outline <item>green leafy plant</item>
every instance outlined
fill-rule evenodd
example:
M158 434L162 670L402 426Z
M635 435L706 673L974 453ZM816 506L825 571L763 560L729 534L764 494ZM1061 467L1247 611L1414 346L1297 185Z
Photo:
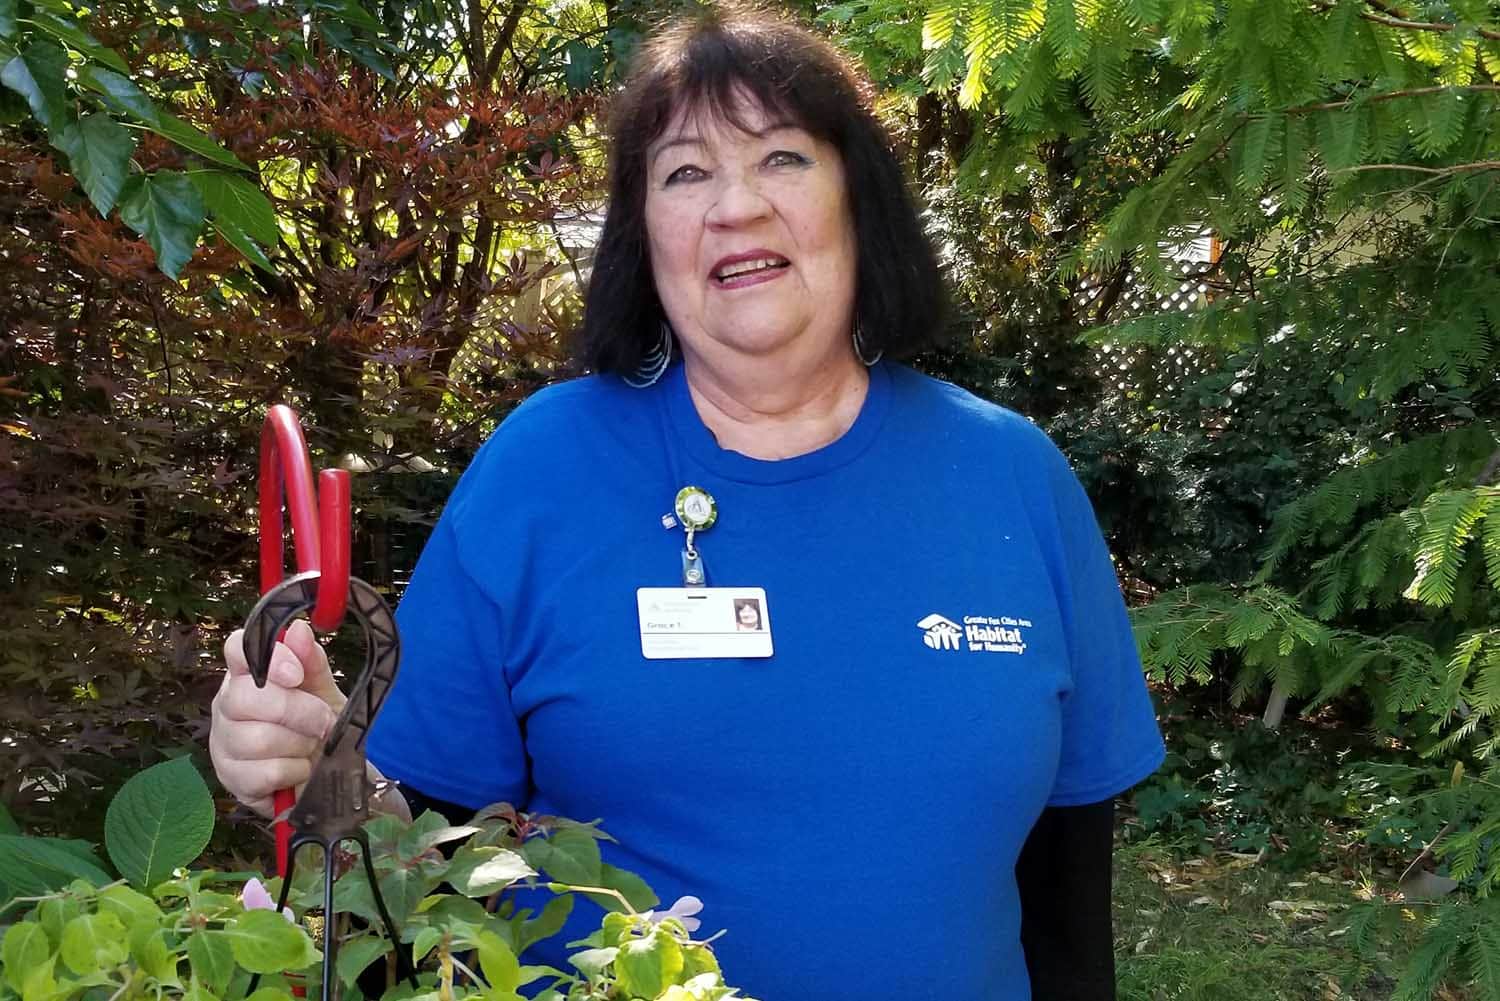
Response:
M60 147L17 92L0 83L0 327L0 571L8 596L0 610L0 684L12 699L0 722L0 796L31 832L103 841L104 807L126 776L201 742L216 679L206 662L255 599L255 465L260 419L268 402L288 402L304 416L315 465L354 469L354 571L395 599L450 489L496 419L556 373L578 289L555 219L579 218L597 204L597 156L579 155L591 122L589 96L565 89L553 57L574 32L598 32L599 12L580 7L544 12L532 4L489 5L332 3L171 5L153 0L84 6L0 1L0 46L29 45L49 11L78 24L131 68L126 78L152 102L88 68L98 60L68 46L61 91L67 140ZM162 272L156 250L121 218L137 200L175 248L193 252L174 280ZM251 171L230 167L146 126L169 115L213 136ZM265 251L270 272L212 227L227 221ZM93 168L92 160L117 155L122 130L134 144L123 174ZM182 207L197 202L208 214L196 237L177 235ZM108 79L123 111L79 81ZM398 36L408 54L374 44Z
M437 990L444 998L482 997L489 1001L519 1001L519 988L539 982L543 1000L714 1001L734 997L707 942L693 940L688 918L676 909L655 913L656 897L639 878L601 861L597 825L519 813L504 803L485 809L460 828L429 811L410 824L382 815L365 825L380 891L402 935L399 945L386 938L364 867L340 852L324 862L338 867L333 914L322 913L322 867L302 869L290 892L291 907L304 921L273 911L280 880L263 887L252 874L185 869L212 833L212 806L205 786L186 758L153 767L125 784L110 806L106 847L129 880L113 880L85 844L4 834L0 869L15 895L6 909L25 911L0 938L0 1000L65 1001L126 993L192 1001L244 998L253 976L261 978L256 1001L289 998L291 986L317 976L322 957L304 923L337 922L337 976L346 986L384 984L381 993L394 999L410 996L410 987L381 970L382 960L398 947L411 949L422 991ZM579 897L603 907L601 925L570 957L574 972L521 963L528 946L557 934ZM516 906L507 891L523 887L549 890L552 895L538 913Z
M95 39L80 11L61 3L5 0L0 26L0 82L24 103L55 149L63 155L95 209L105 217L118 207L121 219L151 244L162 272L177 278L207 225L261 267L274 271L260 244L274 245L277 241L270 204L257 185L244 177L251 169L215 139L165 109L130 78L130 67L117 51ZM156 134L193 158L193 169L142 172L133 160L141 130Z
M139 890L149 890L198 857L212 835L215 809L209 790L189 758L182 757L148 768L125 783L110 801L105 828L105 849L121 876ZM80 881L96 888L114 879L90 843L81 840L23 835L12 821L13 833L0 834L0 881L9 893L0 897L0 914L18 902L43 895Z
M154 997L204 1001L245 997L252 976L263 985L251 996L264 1001L289 997L292 985L317 980L322 957L306 927L268 909L245 907L247 875L196 871L162 882L148 895L117 882L99 888L81 879L40 898L25 918L9 926L0 945L0 997L59 1001L92 997L95 990L147 992ZM710 1001L741 996L725 984L708 944L695 941L680 921L627 911L605 913L601 928L571 958L575 973L521 964L516 943L532 935L524 918L495 915L467 896L440 893L421 898L405 920L401 937L421 966L418 990L455 998L482 997L496 1001L518 1001L520 987L544 980L539 998ZM359 935L341 945L337 976L348 988L394 947L384 939ZM384 995L395 999L411 995L405 983L391 985ZM563 902L582 889L553 883Z

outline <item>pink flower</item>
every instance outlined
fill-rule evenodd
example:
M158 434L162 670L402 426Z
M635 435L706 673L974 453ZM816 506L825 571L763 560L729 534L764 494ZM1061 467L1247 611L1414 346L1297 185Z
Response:
M251 878L245 885L240 896L242 906L248 910L260 909L275 910L275 904L266 888L257 878ZM289 907L284 907L281 912L287 921L295 924L295 918L292 911Z
M656 924L668 918L676 918L688 933L692 933L697 931L701 925L701 920L692 916L702 912L703 904L699 898L690 895L680 897L668 910L660 912L648 911L641 916Z

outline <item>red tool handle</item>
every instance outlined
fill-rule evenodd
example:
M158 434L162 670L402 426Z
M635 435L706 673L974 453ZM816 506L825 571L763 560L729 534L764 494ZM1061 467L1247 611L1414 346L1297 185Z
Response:
M281 583L285 576L282 508L283 492L292 523L292 538L297 572L320 571L322 575L311 619L313 627L324 632L335 630L345 615L350 567L350 481L346 470L323 470L319 475L315 494L310 457L296 412L286 405L271 406L262 429L259 478L260 584L262 594ZM292 827L283 817L295 803L294 789L282 789L274 794L275 829L278 875L285 877Z

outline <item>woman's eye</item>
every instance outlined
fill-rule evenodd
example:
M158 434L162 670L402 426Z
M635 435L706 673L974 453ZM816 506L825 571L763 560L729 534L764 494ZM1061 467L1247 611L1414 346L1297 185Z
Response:
M795 152L786 150L778 150L768 155L765 162L769 165L775 166L786 165L802 165L810 162L807 157Z
M701 179L705 174L701 169L691 165L684 165L671 172L665 180L665 184L669 185L679 181L693 181Z

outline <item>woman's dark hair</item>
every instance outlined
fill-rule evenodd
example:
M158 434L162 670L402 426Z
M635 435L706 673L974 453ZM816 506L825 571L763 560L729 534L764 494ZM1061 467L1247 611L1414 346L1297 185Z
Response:
M610 200L587 291L585 316L574 346L577 364L601 372L632 373L658 342L663 313L652 279L645 226L646 151L684 107L703 111L741 128L742 96L753 98L768 116L793 123L836 148L842 158L858 251L855 306L865 352L905 357L932 343L942 322L944 295L935 256L924 234L887 133L873 113L858 75L827 41L777 15L741 7L714 6L677 21L654 36L637 54L635 67L611 114Z

